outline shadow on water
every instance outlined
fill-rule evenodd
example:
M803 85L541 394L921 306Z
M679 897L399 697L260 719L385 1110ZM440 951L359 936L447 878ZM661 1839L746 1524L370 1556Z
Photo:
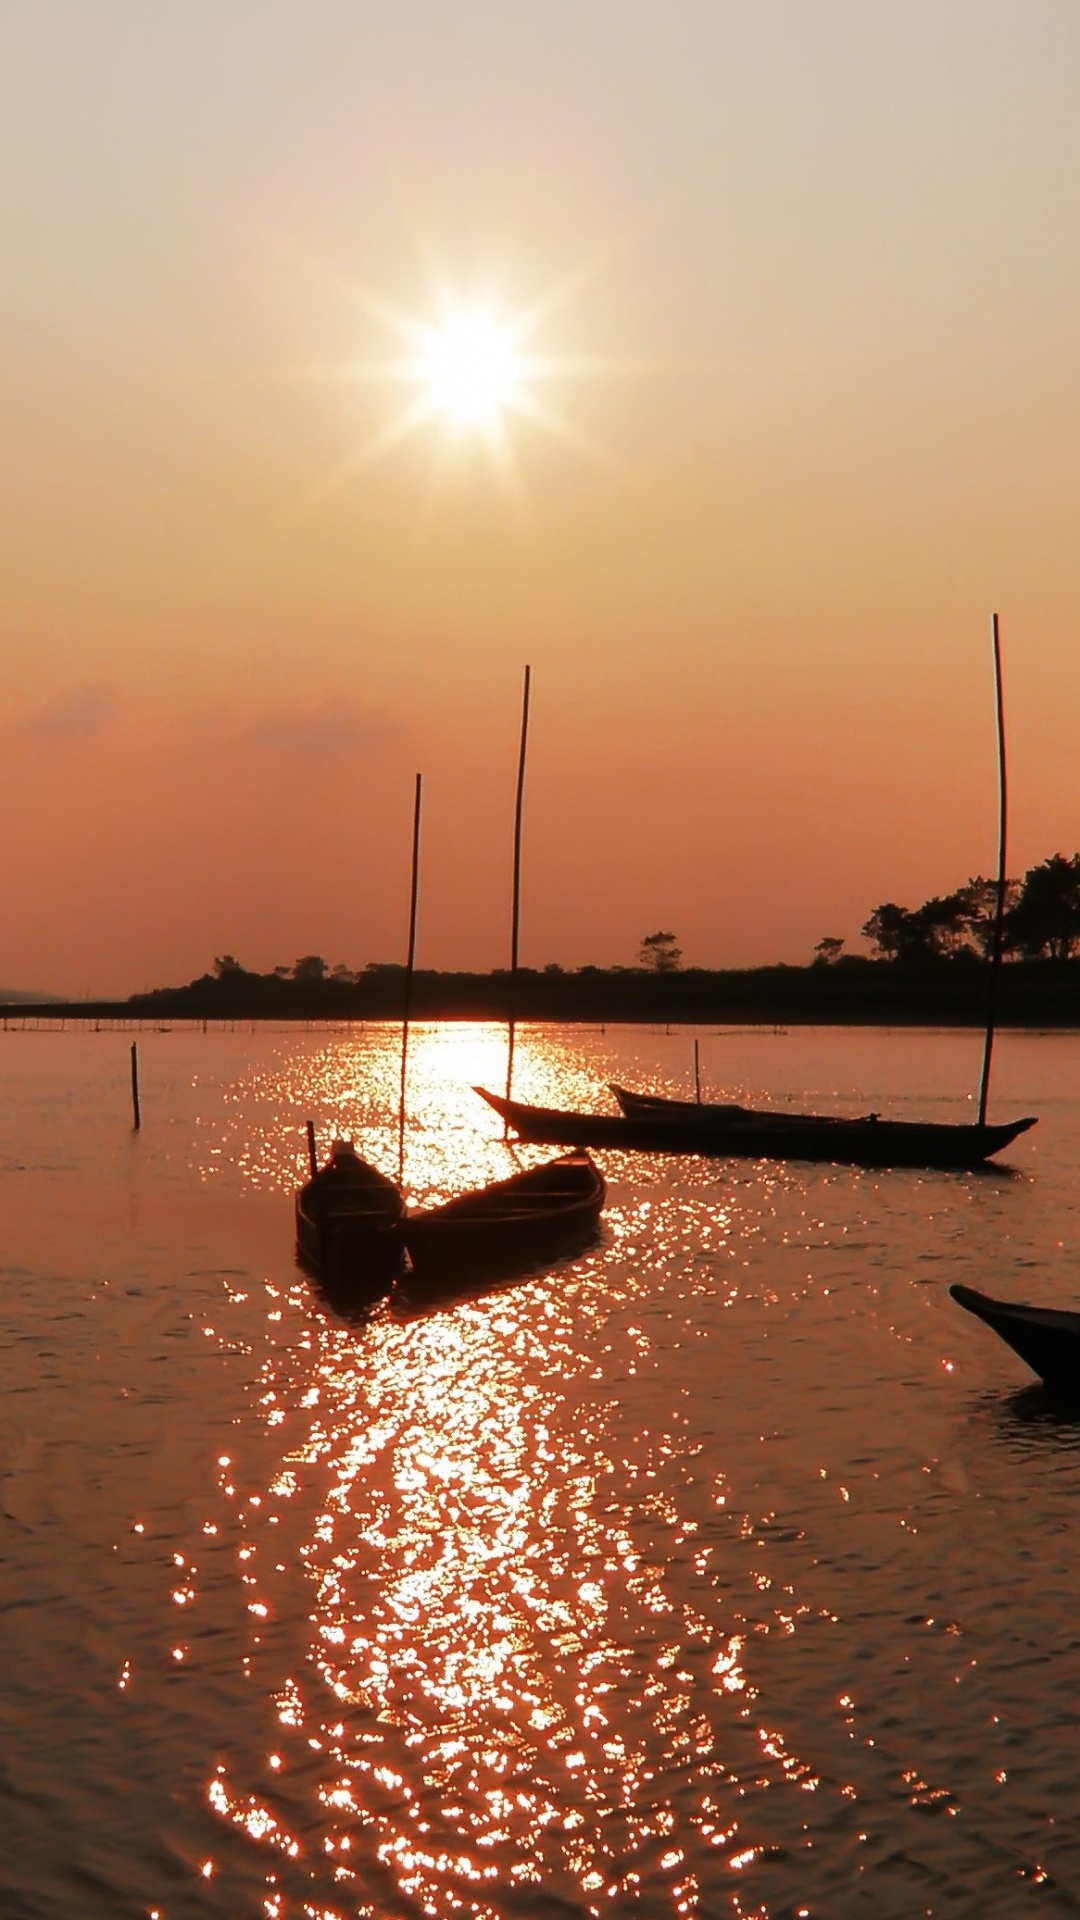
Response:
M1061 1451L1080 1453L1080 1384L1074 1394L1066 1395L1034 1382L1006 1393L985 1393L978 1398L973 1407L974 1418L991 1436L1028 1455L1049 1445Z
M297 1253L294 1263L296 1271L305 1280L311 1291L321 1303L340 1319L359 1328L367 1326L385 1305L391 1286L388 1281L385 1292L378 1295L364 1295L346 1284L338 1284Z
M434 1312L449 1310L466 1302L472 1303L534 1280L556 1278L570 1268L581 1255L600 1244L604 1236L602 1230L589 1229L555 1261L526 1255L515 1261L504 1258L481 1267L476 1265L419 1280L405 1271L396 1283L391 1305L395 1319L407 1321L425 1317Z
M996 1179L1005 1185L1017 1182L1025 1184L1033 1184L1033 1176L1029 1169L991 1160L985 1160L972 1168L959 1171L976 1177L983 1185Z
M408 1322L492 1296L535 1280L558 1277L583 1254L602 1243L604 1233L590 1230L556 1260L525 1256L515 1262L505 1258L487 1265L450 1269L437 1277L427 1276L419 1281L405 1269L379 1298L362 1298L347 1286L338 1286L299 1258L294 1263L320 1301L339 1318L358 1329L368 1325L388 1308L396 1322Z

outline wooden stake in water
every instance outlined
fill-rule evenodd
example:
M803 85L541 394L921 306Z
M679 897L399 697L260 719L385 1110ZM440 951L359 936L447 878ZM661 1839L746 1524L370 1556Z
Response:
M132 1042L130 1052L131 1089L133 1114L133 1130L137 1131L141 1129L141 1119L139 1089L138 1053L136 1042Z
M508 996L508 1037L506 1099L511 1097L516 1025L517 980L519 956L520 888L522 826L530 699L531 669L527 663L524 670L523 694L514 827L510 972Z
M422 776L418 772L415 781L409 930L404 992L400 1083L398 1177L399 1185L403 1183L404 1169L404 1146L406 1111L407 1059L415 956L417 912Z
M306 1134L309 1166L311 1178L314 1178L318 1170L315 1126L313 1120L309 1119L306 1122Z
M695 1037L694 1044L694 1067L696 1102L701 1106L700 1050L699 1040Z
M999 818L997 891L991 955L986 1029L979 1104L979 1126L986 1125L991 1066L1003 952L1003 929L1007 884L1007 774L1002 665L998 614L993 613L992 632L998 748Z

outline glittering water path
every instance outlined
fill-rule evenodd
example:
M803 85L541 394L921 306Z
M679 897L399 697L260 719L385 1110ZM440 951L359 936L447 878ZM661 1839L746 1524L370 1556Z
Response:
M351 1325L326 1307L292 1266L290 1205L307 1113L393 1163L394 1039L372 1030L351 1035L146 1035L141 1138L127 1133L125 1044L115 1036L6 1035L0 1048L0 1189L4 1208L0 1540L1 1913L22 1916L379 1916L892 1916L1080 1911L1074 1777L1080 1643L1075 1630L1080 1427L1051 1412L1008 1353L946 1300L949 1279L1058 1303L1079 1302L1080 1039L1004 1037L994 1107L1044 1116L1005 1171L975 1176L605 1157L610 1197L603 1240L584 1258L522 1284L418 1315L390 1305ZM821 1033L703 1035L704 1068L718 1096L965 1118L979 1063L973 1036ZM503 1042L495 1030L443 1026L418 1032L406 1175L416 1198L440 1197L509 1168L497 1125L468 1087L499 1081ZM525 1034L518 1043L521 1096L561 1104L600 1100L605 1079L686 1087L692 1050L686 1034Z

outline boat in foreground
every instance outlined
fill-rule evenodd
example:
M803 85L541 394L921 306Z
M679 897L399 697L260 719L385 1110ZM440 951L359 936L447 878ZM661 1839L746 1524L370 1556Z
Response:
M526 1105L475 1087L475 1091L499 1113L524 1141L634 1151L807 1160L881 1166L911 1165L955 1169L976 1168L1036 1123L1033 1117L998 1126L880 1120L875 1116L853 1119L702 1107L690 1102L666 1102L653 1096L631 1096L635 1111L618 1115L583 1114Z
M472 1192L465 1193L440 1206L405 1214L402 1231L410 1262L404 1282L410 1292L433 1290L473 1276L486 1278L542 1264L580 1246L595 1234L605 1197L605 1182L587 1153L574 1152Z
M949 1287L950 1295L958 1304L988 1325L1053 1392L1080 1399L1080 1312L999 1301L967 1286L955 1284Z
M361 1158L347 1141L334 1141L327 1163L297 1192L295 1204L297 1254L302 1265L332 1290L348 1293L353 1299L375 1299L388 1291L401 1261L403 1201L396 1184Z
M328 1161L296 1195L296 1237L299 1262L332 1293L356 1302L372 1301L387 1293L404 1268L409 1292L438 1289L471 1277L487 1278L535 1267L575 1249L594 1235L607 1191L601 1175L586 1153L575 1152L454 1198L440 1206L406 1212L398 1186L361 1158L347 1141L334 1142Z

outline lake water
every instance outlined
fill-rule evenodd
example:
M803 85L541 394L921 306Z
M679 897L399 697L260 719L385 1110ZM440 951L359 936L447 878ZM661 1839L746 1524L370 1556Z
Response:
M727 1916L781 1920L1080 1913L1076 1764L1080 1725L1080 1426L1049 1408L1016 1359L946 1297L949 1280L1055 1304L1080 1303L1080 1036L1002 1036L991 1115L1040 1114L1000 1171L975 1175L599 1156L610 1184L602 1241L589 1254L526 1283L413 1317L388 1305L351 1325L328 1309L293 1265L291 1207L308 1113L393 1170L397 1036L379 1028L337 1033L147 1033L140 1037L144 1131L130 1133L124 1034L0 1035L0 1475L0 1911L6 1920L257 1920ZM976 1035L821 1031L702 1033L703 1076L716 1096L936 1118L970 1118L981 1050ZM439 1197L512 1169L496 1123L469 1089L505 1073L498 1030L445 1024L415 1034L405 1179L417 1198ZM601 1104L606 1080L687 1091L692 1043L686 1032L524 1032L514 1091L553 1104Z

